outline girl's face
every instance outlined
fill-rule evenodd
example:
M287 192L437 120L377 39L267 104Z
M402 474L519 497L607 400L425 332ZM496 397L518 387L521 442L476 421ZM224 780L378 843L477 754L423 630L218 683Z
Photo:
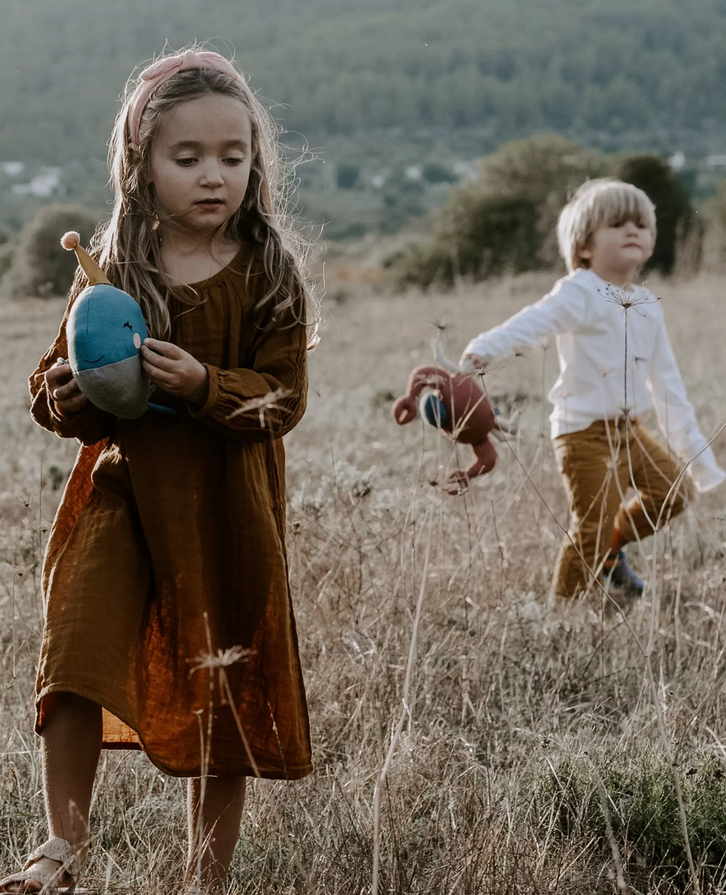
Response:
M149 178L164 216L211 238L239 208L245 196L249 180L251 157L252 128L249 112L240 100L219 94L209 94L199 98L181 103L163 115L151 146Z

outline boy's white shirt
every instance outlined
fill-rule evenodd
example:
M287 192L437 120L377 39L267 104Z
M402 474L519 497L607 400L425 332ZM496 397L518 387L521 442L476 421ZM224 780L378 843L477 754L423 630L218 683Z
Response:
M670 446L685 464L691 461L688 470L698 491L704 492L715 488L726 478L699 427L668 339L662 308L656 297L646 290L635 290L629 295L635 301L626 311L611 291L613 287L590 270L579 269L557 282L551 292L535 304L526 307L502 324L474 338L466 347L463 355L475 355L488 364L505 358L518 350L542 345L544 339L555 335L561 371L548 396L554 408L550 417L552 438L585 429L595 421L622 417L626 408L633 419L654 407L659 426ZM626 322L627 326L627 390L624 372Z

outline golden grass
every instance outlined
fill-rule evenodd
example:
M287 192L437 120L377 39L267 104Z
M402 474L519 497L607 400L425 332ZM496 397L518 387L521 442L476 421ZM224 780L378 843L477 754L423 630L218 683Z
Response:
M438 295L391 295L343 282L334 285L322 345L312 356L309 413L287 441L291 571L310 706L317 771L297 784L255 782L250 793L230 886L239 893L302 892L353 895L372 891L375 789L388 755L390 762L380 791L378 893L508 893L679 892L692 890L674 790L674 771L678 774L696 871L703 892L726 884L725 746L724 521L720 491L698 500L674 527L658 536L654 590L625 619L594 604L556 616L546 608L547 589L567 510L548 439L546 394L556 365L553 348L511 361L486 379L503 411L522 411L519 438L499 447L500 465L460 499L447 497L436 484L458 462L450 445L417 423L401 429L390 419L390 399L403 391L409 369L430 359L429 340L439 333L454 359L471 335L500 321L547 290L553 278L538 274ZM0 336L5 384L0 399L0 610L2 621L2 755L0 759L0 868L11 870L45 833L37 740L32 732L32 690L41 619L39 576L41 546L75 448L37 429L28 418L25 379L54 334L63 303L0 304ZM93 814L94 843L88 876L97 891L167 891L178 882L185 846L182 784L159 774L142 756L109 754L103 757ZM726 418L719 373L726 326L719 304L724 281L702 278L690 283L650 284L663 299L672 341L704 431L713 432ZM653 540L630 552L637 569L650 575ZM422 609L411 663L408 658L418 597ZM650 661L644 652L653 620L656 641ZM726 434L714 446L726 465ZM407 671L410 678L409 702L401 703ZM431 543L427 576L422 575L429 534Z

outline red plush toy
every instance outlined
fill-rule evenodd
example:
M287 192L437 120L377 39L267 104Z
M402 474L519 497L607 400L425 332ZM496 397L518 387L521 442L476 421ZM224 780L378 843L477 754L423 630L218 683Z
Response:
M426 422L448 434L456 443L471 445L476 459L466 470L456 470L449 475L444 486L445 490L452 495L463 494L468 488L470 479L490 472L496 464L497 453L488 436L493 435L501 440L516 432L516 421L503 419L494 413L487 398L478 383L478 375L460 373L458 367L444 356L438 343L434 343L436 361L434 366L417 367L410 373L406 394L395 401L392 411L395 420L400 426L409 423L417 417L419 411Z

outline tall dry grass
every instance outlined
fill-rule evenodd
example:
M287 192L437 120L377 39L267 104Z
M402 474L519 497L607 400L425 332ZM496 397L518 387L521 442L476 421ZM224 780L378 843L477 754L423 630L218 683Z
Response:
M546 608L547 590L567 510L548 439L546 391L556 365L552 348L513 360L487 377L488 388L504 411L521 410L520 436L500 449L500 465L460 499L445 496L437 483L464 458L430 428L394 426L389 408L412 366L429 361L429 339L439 334L455 358L471 334L492 325L548 289L550 277L528 276L439 296L375 294L348 284L336 289L322 345L311 358L310 411L288 441L289 547L302 656L308 689L317 771L301 783L253 783L229 887L240 893L366 894L376 882L378 893L558 893L723 891L726 887L726 729L722 685L726 674L724 516L720 491L699 499L675 525L630 552L634 564L649 580L647 596L624 618L599 600L556 615ZM2 644L0 795L0 868L12 869L45 834L38 746L32 730L32 692L41 621L39 574L43 540L75 448L35 428L28 416L24 379L52 337L63 307L58 303L0 305L0 337L5 383L0 399L0 601ZM167 891L178 883L186 843L182 784L159 773L141 755L104 755L93 808L94 845L87 875L96 892ZM674 347L704 431L713 432L726 418L719 373L726 323L718 305L724 281L705 279L653 287L662 297ZM685 815L694 873L690 871L681 815ZM714 446L726 465L725 435Z

